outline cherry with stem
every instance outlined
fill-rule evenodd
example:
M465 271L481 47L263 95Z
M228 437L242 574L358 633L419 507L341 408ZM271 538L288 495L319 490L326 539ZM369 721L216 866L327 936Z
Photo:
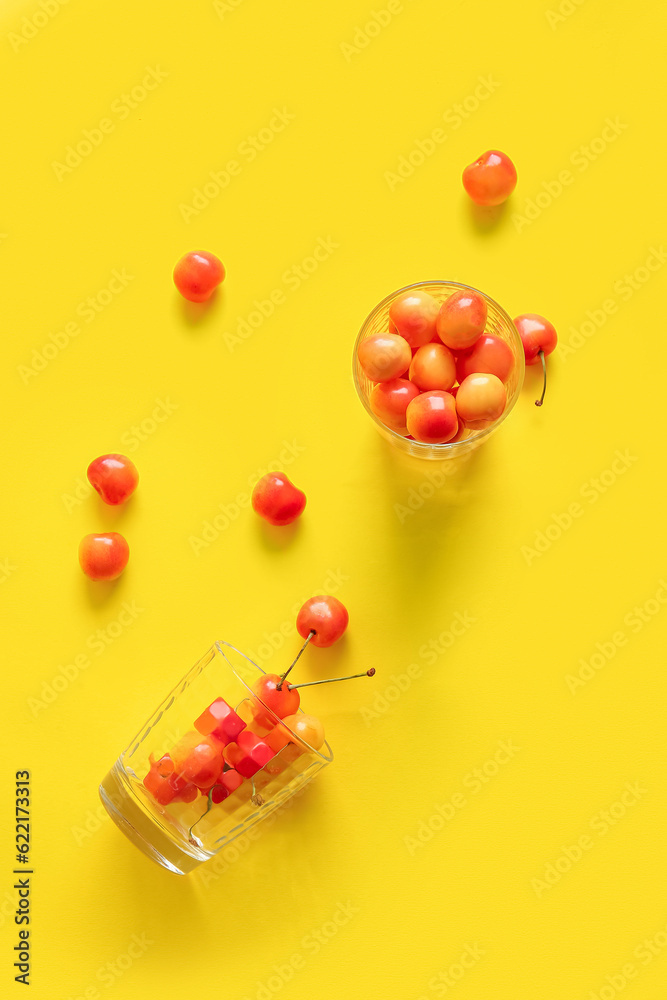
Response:
M538 355L541 361L543 370L543 386L541 395L540 399L535 401L535 406L542 406L544 400L547 384L547 373L545 357L544 351L541 348L538 352Z
M251 802L257 807L261 807L264 803L264 799L262 795L256 791L255 785L254 776L250 778L252 785L252 791Z
M547 380L546 367L546 357L552 353L557 344L557 334L553 325L541 315L533 313L524 313L514 318L514 324L521 339L524 350L526 366L541 363L543 371L543 387L541 397L535 401L535 405L541 407L545 396Z
M256 722L267 728L271 728L275 716L282 718L298 712L300 701L299 693L290 685L285 683L286 678L310 642L315 647L329 647L339 640L347 628L349 617L347 610L343 604L331 595L318 595L307 600L299 610L296 623L297 631L304 641L303 645L294 661L282 675L274 674L263 674L252 688L260 703L254 706L253 713Z
M278 691L282 690L282 686L286 678L294 667L305 650L310 641L316 633L314 629L311 629L297 655L292 663L285 672L281 675L280 680L277 686Z
M288 685L288 690L294 690L306 686L312 686L320 684L330 683L350 679L367 676L371 677L375 675L375 668L370 668L370 669L362 673L354 675L350 675L343 677L332 678L302 683L297 685Z
M214 785L209 789L207 797L207 806L205 810L191 826L188 831L188 835L190 843L196 842L193 837L192 832L195 826L206 816L213 806L212 796L215 789L224 786L218 785Z

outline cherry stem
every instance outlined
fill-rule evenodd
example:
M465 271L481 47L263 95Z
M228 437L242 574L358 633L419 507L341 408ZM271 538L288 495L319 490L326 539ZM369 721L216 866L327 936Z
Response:
M192 825L189 829L188 834L190 840L192 840L192 831L197 824L206 816L213 806L212 797L214 789L218 787L225 787L220 785L213 785L208 793L207 800L207 808L201 815Z
M288 690L292 690L306 686L311 686L321 684L329 683L366 676L374 676L375 672L375 668L371 668L365 672L355 675L350 675L345 677L341 677L315 681L307 682L296 685L288 685Z
M540 349L538 353L541 360L543 371L543 386L542 393L540 399L535 401L535 406L542 406L546 390L547 382L547 376L546 363L545 358L544 351Z
M254 777L251 777L252 787L252 792L251 801L255 806L259 807L264 804L264 800L261 794L257 793L255 786Z
M302 646L293 662L280 678L277 688L278 691L282 690L282 686L286 678L296 664L306 648L312 637L317 633L311 629Z

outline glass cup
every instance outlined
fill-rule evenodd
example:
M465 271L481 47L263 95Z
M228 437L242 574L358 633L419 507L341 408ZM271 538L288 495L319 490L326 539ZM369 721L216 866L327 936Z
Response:
M130 840L153 860L177 874L185 874L217 854L226 845L285 803L334 758L327 742L317 751L294 734L253 691L253 685L265 671L229 643L217 641L170 693L116 761L98 788L108 813ZM203 741L205 757L210 743L214 762L218 751L233 761L239 753L235 740L240 730L254 732L260 739L277 726L281 726L278 752L251 774L259 759L241 760L218 777L210 791L197 786L209 783L202 778L210 764L208 758L193 769L192 757L180 763L188 748ZM208 707L224 698L221 720L206 712ZM171 753L178 762L175 771ZM228 795L227 788L239 782Z
M511 318L494 300L480 291L469 286L451 281L440 280L415 283L393 292L375 306L364 322L354 344L353 367L354 383L360 399L381 434L403 452L413 456L439 461L461 457L476 449L497 429L510 413L518 398L525 372L525 358L522 342ZM467 430L461 440L440 444L429 444L410 439L386 426L371 410L369 399L374 383L365 375L358 361L358 348L362 341L374 335L389 331L389 310L393 302L407 293L416 290L427 292L441 303L452 293L460 290L473 291L482 296L487 305L488 315L484 334L498 337L509 345L514 359L513 369L505 383L507 394L507 403L501 416L482 430Z

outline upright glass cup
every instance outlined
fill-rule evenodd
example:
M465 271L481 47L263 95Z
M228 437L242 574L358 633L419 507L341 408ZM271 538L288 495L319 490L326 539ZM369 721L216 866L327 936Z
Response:
M355 386L362 403L382 436L404 452L413 456L438 461L462 457L480 446L500 425L510 413L518 398L523 381L525 369L525 358L522 342L511 318L494 300L480 291L469 286L451 281L440 280L420 282L402 288L390 294L373 309L364 322L354 344L353 371ZM485 334L498 337L509 345L514 359L513 369L505 383L507 394L507 402L501 417L482 430L468 430L463 438L454 442L439 444L429 444L410 439L386 426L371 410L369 398L374 385L363 372L358 360L358 348L363 340L389 329L389 311L393 302L404 295L415 290L427 292L441 303L451 294L460 290L477 292L485 300L488 312Z
M224 847L254 824L267 817L296 793L334 758L327 742L319 751L304 743L254 694L253 685L264 671L236 648L220 640L214 644L165 699L119 757L100 785L100 797L111 817L131 841L153 860L177 874L185 874L217 854ZM158 802L143 780L151 768L185 736L195 730L194 722L220 697L260 735L280 724L292 739L262 767L220 802L213 802L205 791L198 791L191 801L175 800L163 805Z

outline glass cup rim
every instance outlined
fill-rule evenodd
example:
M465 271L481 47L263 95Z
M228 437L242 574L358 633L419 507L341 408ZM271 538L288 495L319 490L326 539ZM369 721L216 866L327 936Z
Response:
M521 355L523 348L519 334L513 321L507 312L493 298L483 291L467 284L447 279L432 279L413 283L395 290L386 296L372 308L364 320L355 341L353 352L353 380L359 398L367 412L384 434L391 436L392 441L407 441L406 437L386 425L373 413L368 399L362 388L359 380L357 354L364 332L372 317L380 310L399 295L413 290L435 285L446 285L458 290L472 291L480 295L488 302L492 304L513 332ZM487 427L478 431L472 436L458 441L433 444L413 440L408 442L416 454L427 453L442 449L443 454L467 453L473 441L476 446L497 429L515 406L521 390L522 380L518 380L516 389L500 417Z
M260 674L266 675L267 672L243 652L232 644L223 640L215 640L214 647L223 658L240 684L246 689L251 696L259 702L264 710L272 717L276 719L276 723L281 725L293 736L296 743L302 745L318 759L327 764L333 761L333 752L326 738L323 745L328 750L328 755L314 748L306 741L294 733L290 726L285 724L275 713L252 689L238 673L221 647L226 647L236 653L257 669ZM298 712L305 715L307 714L299 707Z

